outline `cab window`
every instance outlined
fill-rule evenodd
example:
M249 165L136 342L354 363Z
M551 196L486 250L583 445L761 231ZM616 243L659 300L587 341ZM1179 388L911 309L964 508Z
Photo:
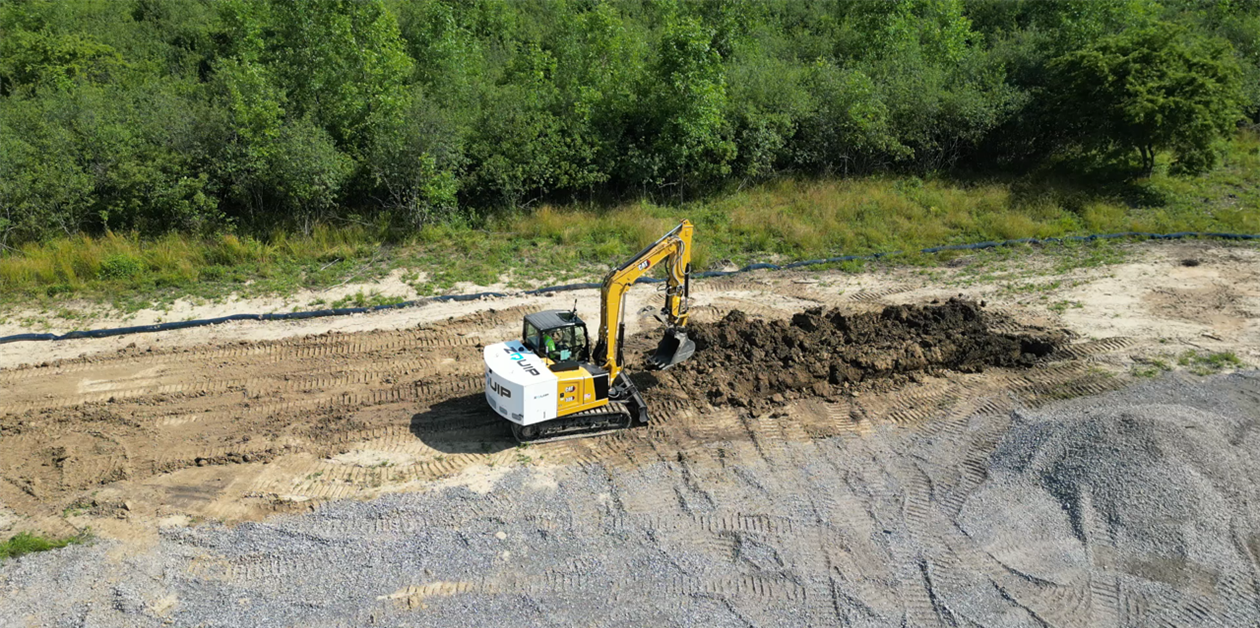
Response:
M584 328L576 326L571 326L542 331L542 341L539 354L556 362L588 359L587 352L587 340Z
M586 352L588 345L586 331L584 327L576 326L572 328L573 332L573 339L571 344L573 355L571 359L584 360L590 359Z
M542 353L539 342L539 330L527 321L524 326L524 336L523 343L529 348L540 354Z

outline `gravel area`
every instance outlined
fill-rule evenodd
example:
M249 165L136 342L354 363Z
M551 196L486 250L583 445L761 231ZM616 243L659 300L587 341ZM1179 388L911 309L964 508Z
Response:
M1174 373L1115 393L1006 412L982 412L916 428L883 426L861 435L708 444L699 451L660 451L660 462L637 465L515 466L485 492L453 484L425 492L332 503L310 514L281 516L257 523L164 528L150 544L107 541L29 556L0 564L0 625L5 626L524 626L837 626L1260 626L1257 556L1260 551L1260 372L1203 378Z

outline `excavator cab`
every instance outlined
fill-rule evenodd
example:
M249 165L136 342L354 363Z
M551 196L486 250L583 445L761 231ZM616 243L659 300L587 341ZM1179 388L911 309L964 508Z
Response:
M549 310L530 314L525 317L522 342L538 356L551 361L551 370L569 370L559 365L567 366L571 363L588 362L590 358L589 337L585 323L575 312L560 310Z

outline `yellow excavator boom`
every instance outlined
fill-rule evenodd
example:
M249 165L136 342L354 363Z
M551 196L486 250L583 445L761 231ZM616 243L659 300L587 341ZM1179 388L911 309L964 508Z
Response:
M609 272L602 284L600 330L593 360L600 360L614 381L625 365L621 353L624 342L624 304L626 291L640 278L662 262L666 262L666 298L662 313L669 328L651 364L657 368L666 368L689 357L694 351L694 343L687 339L684 330L688 317L687 301L691 261L693 224L684 219L678 226L619 267Z

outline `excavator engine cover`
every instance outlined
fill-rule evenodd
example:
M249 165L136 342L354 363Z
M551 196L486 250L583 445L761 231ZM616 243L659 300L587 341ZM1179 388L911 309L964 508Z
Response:
M688 337L685 330L671 328L666 333L659 344L655 354L648 359L648 366L658 370L664 370L684 361L693 355L696 349L695 342Z

